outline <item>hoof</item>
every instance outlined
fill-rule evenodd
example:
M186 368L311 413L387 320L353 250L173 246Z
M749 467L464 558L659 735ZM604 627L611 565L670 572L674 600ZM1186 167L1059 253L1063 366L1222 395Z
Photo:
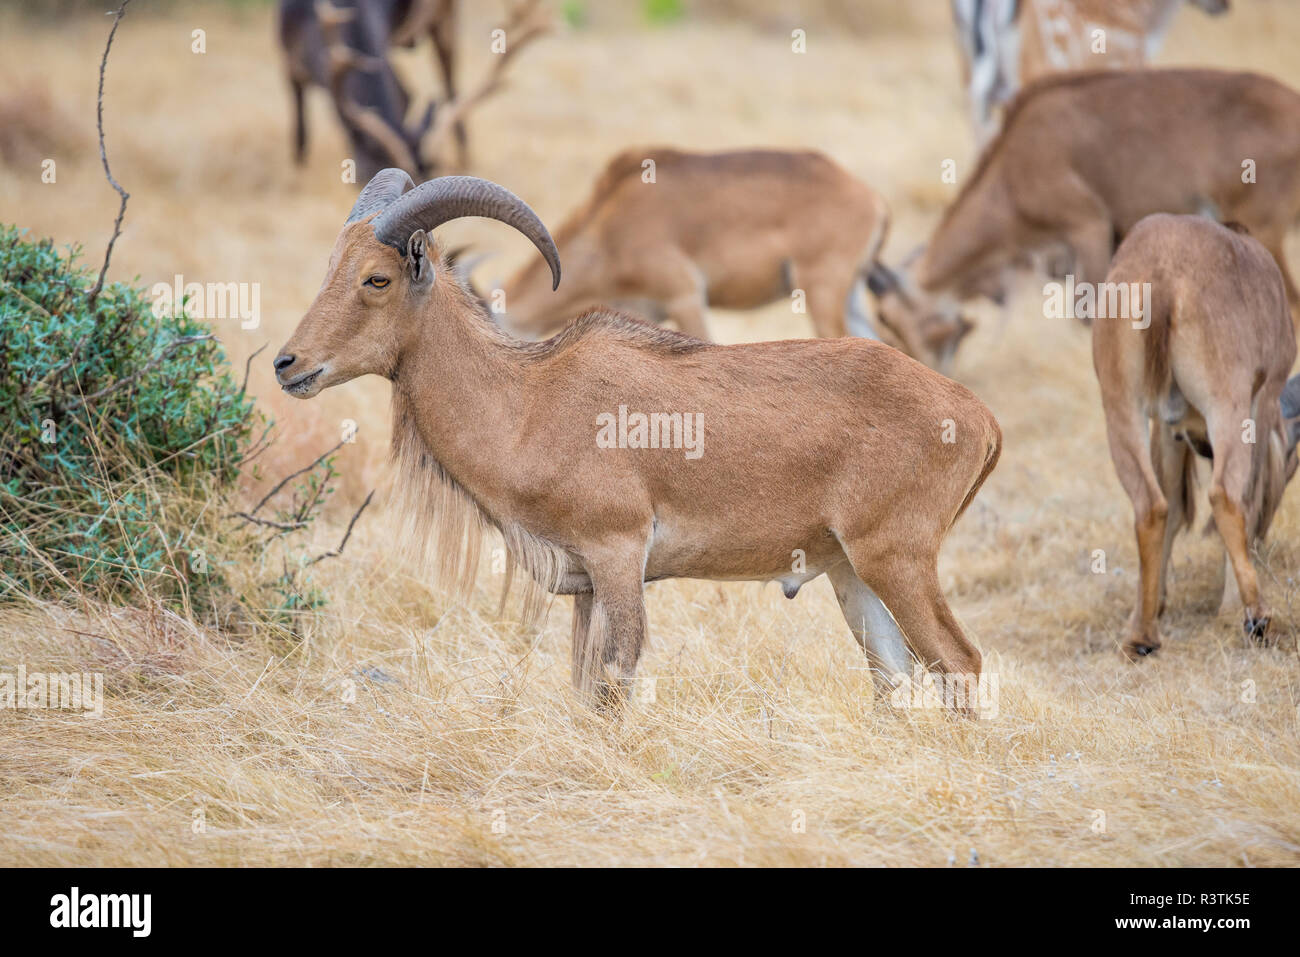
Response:
M1159 643L1153 643L1143 640L1126 643L1123 650L1126 656L1133 661L1152 655L1161 647Z
M1243 629L1247 637L1259 643L1267 643L1268 639L1267 633L1270 619L1267 615L1257 618L1247 615L1243 624Z

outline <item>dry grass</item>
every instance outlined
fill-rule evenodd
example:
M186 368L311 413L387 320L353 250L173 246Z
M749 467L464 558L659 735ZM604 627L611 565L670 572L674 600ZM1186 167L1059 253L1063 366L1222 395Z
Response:
M1246 646L1236 619L1212 615L1215 541L1186 537L1176 553L1173 599L1162 656L1133 667L1115 649L1135 584L1131 513L1109 463L1085 331L1041 318L1032 285L1002 319L989 312L959 358L957 375L993 407L1006 433L1003 461L945 547L941 569L953 604L1002 686L999 717L975 724L927 711L873 712L863 663L824 580L788 603L772 585L671 582L647 590L653 638L633 709L616 724L576 707L568 691L568 601L558 601L538 636L494 617L496 577L485 562L477 600L456 604L406 573L402 555L391 553L383 505L365 517L345 555L317 567L334 601L297 647L259 635L236 645L161 610L37 605L0 609L0 665L48 671L105 670L109 699L99 721L62 713L0 711L0 864L946 864L1027 865L1293 864L1300 860L1300 671L1297 660L1300 494L1293 489L1272 535L1269 591L1283 635L1275 649ZM615 23L549 39L525 55L517 82L475 122L476 172L510 185L553 223L580 199L606 156L636 141L712 147L760 144L821 147L893 200L892 258L919 242L943 199L941 160L971 161L951 39L939 17L877 32L809 23L809 54L791 56L785 23L762 30L714 21L655 32ZM325 104L316 99L311 164L299 172L288 163L288 115L266 10L133 13L120 31L110 67L106 125L115 174L133 194L114 275L262 283L262 328L217 323L237 362L266 341L279 346L314 293L353 192L336 175L341 142ZM82 146L58 154L58 184L41 185L39 163L0 167L0 209L34 231L102 250L116 207L92 150L95 67L108 22L89 16L52 28L0 22L7 72L39 78ZM360 423L360 437L339 459L347 481L319 544L328 547L371 485L386 487L387 385L361 380L305 404L281 397L261 359L251 387L284 430L266 465L280 475L332 445L345 418ZM1241 0L1226 20L1181 15L1164 61L1248 65L1300 85L1300 69L1286 40L1300 30L1300 10L1281 0ZM724 341L809 334L807 323L780 307L714 319ZM524 240L492 225L465 222L443 232L503 251L484 271L501 274L528 254ZM403 55L402 69L430 89L425 50ZM190 30L207 29L207 55L190 54ZM1108 575L1089 573L1094 548L1108 553ZM484 43L467 51L471 72L486 58ZM476 12L465 30L479 36L487 25Z

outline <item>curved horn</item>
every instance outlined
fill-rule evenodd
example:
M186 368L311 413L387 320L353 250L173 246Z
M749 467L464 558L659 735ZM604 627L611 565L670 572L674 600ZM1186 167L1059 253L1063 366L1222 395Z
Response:
M445 176L424 183L399 198L372 222L376 236L382 242L401 250L417 229L431 230L442 224L457 218L478 216L496 220L511 226L522 233L535 245L550 267L553 279L553 289L559 287L560 265L558 251L546 227L526 203L505 188L483 179L470 176Z
M405 193L415 187L411 178L404 170L396 168L387 168L376 173L361 192L345 224L349 224L363 219L375 212L383 209L390 205Z

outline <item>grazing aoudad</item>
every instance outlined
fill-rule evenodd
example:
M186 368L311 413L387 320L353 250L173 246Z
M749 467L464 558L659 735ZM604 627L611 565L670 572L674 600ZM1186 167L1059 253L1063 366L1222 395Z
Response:
M391 380L400 508L418 538L436 552L441 572L466 589L474 583L482 532L499 530L511 557L543 592L573 595L573 679L587 701L614 705L626 694L647 636L643 584L666 578L779 581L788 597L824 572L831 579L848 623L884 686L918 661L937 674L978 680L982 656L957 623L940 587L937 564L941 542L995 466L1002 446L1000 428L988 408L967 389L880 342L853 337L718 346L605 309L589 310L548 341L521 342L500 329L442 259L430 231L458 217L483 216L511 225L532 241L547 261L553 288L560 284L560 256L545 226L522 200L498 185L472 177L444 177L415 186L405 172L384 170L365 187L336 242L322 288L273 364L283 391L303 399L367 373ZM696 458L679 449L596 440L621 408L681 415L702 426Z
M874 269L889 226L889 208L881 196L821 153L811 151L759 150L706 153L659 147L625 149L606 165L585 202L567 218L554 237L563 258L573 266L563 288L553 294L544 264L533 260L502 285L501 319L516 333L529 337L547 336L593 305L611 303L633 310L653 321L670 321L688 335L708 340L707 308L751 309L785 298L795 312L808 315L816 335L878 338L866 293L866 276Z
M1299 299L1286 267L1282 239L1300 217L1300 94L1273 79L1253 73L1198 69L1151 69L1055 74L1026 87L1009 107L1002 131L988 146L921 252L880 294L878 311L883 323L903 326L919 310L948 312L953 337L961 335L955 302L982 295L1001 300L1007 270L1035 253L1068 250L1074 262L1069 272L1078 282L1097 283L1103 278L1116 245L1141 218L1156 212L1193 213L1244 224L1277 261L1293 308Z
M467 114L503 86L507 65L531 42L549 30L549 18L537 0L515 0L507 5L507 17L498 30L512 40L495 51L488 68L469 92L459 93L456 80L458 2L451 0L279 0L277 31L292 100L294 157L299 166L305 163L307 147L307 91L317 85L329 94L349 144L348 156L364 180L386 166L397 166L424 177L449 162L446 149L454 142L455 165L464 167L468 158ZM425 104L417 122L408 125L406 117L414 99L390 59L396 48L413 46L422 35L431 40L434 63L445 94L442 100Z
M364 2L353 5L335 4L326 0L280 0L277 18L277 33L292 98L294 131L294 159L300 166L305 162L308 136L305 96L309 88L318 86L329 93L362 176L367 177L389 164L426 172L419 142L434 122L434 104L429 104L419 122L409 126L405 119L411 99L408 90L388 61L389 49L399 32L407 28L402 19L409 15L399 4Z
M1149 326L1116 318L1098 319L1093 326L1093 355L1104 409L1111 456L1119 478L1133 505L1140 566L1138 597L1123 646L1131 656L1145 656L1162 647L1158 621L1166 606L1166 577L1175 534L1193 524L1197 456L1212 461L1208 495L1214 522L1227 554L1223 605L1230 608L1234 591L1244 607L1243 630L1254 639L1266 639L1270 616L1251 557L1255 547L1265 536L1297 465L1296 443L1300 435L1300 376L1286 378L1296 358L1296 344L1282 274L1268 250L1239 226L1222 226L1200 216L1155 214L1135 225L1116 253L1107 282L1144 285L1151 299L1143 311Z

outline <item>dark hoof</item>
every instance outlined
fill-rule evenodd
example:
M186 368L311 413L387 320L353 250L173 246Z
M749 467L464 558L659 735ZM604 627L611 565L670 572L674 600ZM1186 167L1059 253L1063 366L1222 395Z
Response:
M1267 615L1257 619L1253 618L1248 615L1245 620L1243 626L1244 631L1247 636L1256 642L1267 643L1267 635L1270 619Z
M1145 642L1125 644L1124 651L1130 660L1135 660L1152 655L1161 648L1159 644L1153 644Z

